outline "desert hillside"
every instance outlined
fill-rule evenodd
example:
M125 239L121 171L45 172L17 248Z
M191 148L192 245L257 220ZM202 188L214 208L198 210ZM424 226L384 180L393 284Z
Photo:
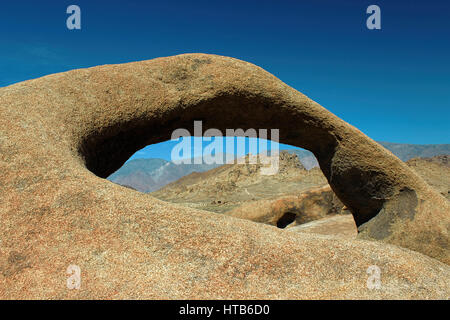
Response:
M228 211L248 202L266 199L274 199L282 196L291 195L319 186L328 185L326 180L319 168L314 168L308 171L303 166L296 155L283 151L280 155L280 163L278 173L274 175L260 175L261 163L250 164L247 155L245 164L227 164L205 172L194 172L182 178L151 194L153 196L162 200L178 203L188 206L221 213Z
M338 214L349 214L328 184L320 169L315 167L307 171L296 154L284 151L280 152L280 168L277 174L272 176L260 175L261 164L250 164L248 155L245 164L229 164L204 172L194 172L182 178L151 194L153 196L162 200L180 204L184 206L201 209L277 226L281 228L292 227L320 219L332 217ZM440 193L450 199L450 167L448 154L429 158L414 158L405 163L413 169ZM347 229L343 228L333 233L354 234L356 229L355 223L345 223ZM335 224L321 224L321 231L326 226L332 229L336 229Z

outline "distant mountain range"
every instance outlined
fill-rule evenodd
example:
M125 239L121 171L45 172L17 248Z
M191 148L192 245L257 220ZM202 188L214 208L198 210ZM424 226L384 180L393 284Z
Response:
M152 192L160 189L168 184L194 172L203 172L220 166L222 164L176 164L166 160L154 158L148 159L137 159L128 161L118 170L107 179L113 182L125 186L130 187L145 193ZM404 161L414 158L425 158L440 155L450 155L450 144L414 145L416 144L404 144L385 142L378 142L383 146ZM309 170L314 167L318 166L317 160L311 152L301 149L291 149L287 152L297 155L304 167Z
M423 158L427 158L436 156L441 155L450 155L450 144L436 144L422 145L408 144L404 144L385 142L377 142L379 143L398 157L402 160L405 161L418 157Z
M132 188L145 193L156 191L164 186L189 174L195 172L202 172L221 166L221 164L194 164L192 160L192 164L177 164L163 159L153 158L147 159L136 159L128 161L117 171L108 177L108 180L121 185Z

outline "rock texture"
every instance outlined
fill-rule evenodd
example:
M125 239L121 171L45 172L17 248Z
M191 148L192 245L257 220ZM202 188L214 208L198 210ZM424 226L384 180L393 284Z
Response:
M258 67L235 59L210 55L190 54L120 65L103 66L51 75L0 89L0 254L0 298L389 298L449 298L450 267L437 259L448 263L449 206L445 198L435 192L407 166L376 143L305 96ZM147 145L169 139L173 128L189 128L192 133L193 120L204 119L204 128L280 128L280 141L312 150L335 193L352 212L363 237L385 241L347 240L313 234L289 233L270 226L166 203L103 179L118 169L133 152ZM372 290L367 287L367 267L377 264L382 273L382 289ZM66 272L69 265L78 265L81 271L81 286L79 290L68 290Z
M446 197L450 201L450 156L446 155L442 155L429 158L415 158L410 160L405 163L422 177L426 182L442 195Z
M333 192L328 185L323 187L310 189L296 196L285 196L275 199L270 199L248 202L224 214L235 217L276 226L280 228L284 228L290 225L292 226L309 222L329 216L342 213L343 205Z
M328 235L332 235L338 237L350 239L356 238L357 234L357 229L354 220L351 215L346 214L344 215L337 215L316 220L303 224L290 227L290 225L285 231L294 232L303 232L317 234Z

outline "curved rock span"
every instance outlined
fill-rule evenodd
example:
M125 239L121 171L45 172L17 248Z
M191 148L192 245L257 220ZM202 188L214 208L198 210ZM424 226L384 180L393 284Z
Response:
M449 206L446 200L434 191L401 161L356 129L338 118L316 103L260 68L246 62L230 58L203 54L189 54L126 64L102 66L51 75L0 89L0 214L0 298L377 298L448 298L450 273L449 264ZM120 167L135 151L147 145L169 139L172 131L177 128L192 130L194 120L203 120L204 128L217 128L223 132L228 128L279 128L281 142L309 149L314 153L334 192L352 212L362 238L382 241L348 240L318 235L283 232L274 227L165 203L103 179ZM382 287L375 290L366 285L368 267L378 265L382 274ZM81 273L78 291L68 284L67 270L76 270L69 265L77 265Z

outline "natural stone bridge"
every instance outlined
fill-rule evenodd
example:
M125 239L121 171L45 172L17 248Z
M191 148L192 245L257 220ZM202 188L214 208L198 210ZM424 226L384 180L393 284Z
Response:
M20 83L0 89L0 210L2 223L0 227L0 297L111 298L235 298L448 297L450 271L448 266L424 255L449 263L450 208L447 200L433 190L401 161L378 144L310 99L255 65L231 58L200 54L189 54L139 62L70 71ZM314 153L334 192L351 211L359 228L359 238L381 241L343 240L308 234L290 234L268 226L162 202L151 197L113 184L103 179L116 170L135 152L146 145L168 140L174 128L186 128L192 132L193 120L202 120L204 128L216 128L223 131L228 128L280 128L280 142L306 148ZM383 290L376 292L366 289L367 268L370 264L379 266L383 272ZM81 290L66 289L66 269L69 264L79 265L82 271Z

